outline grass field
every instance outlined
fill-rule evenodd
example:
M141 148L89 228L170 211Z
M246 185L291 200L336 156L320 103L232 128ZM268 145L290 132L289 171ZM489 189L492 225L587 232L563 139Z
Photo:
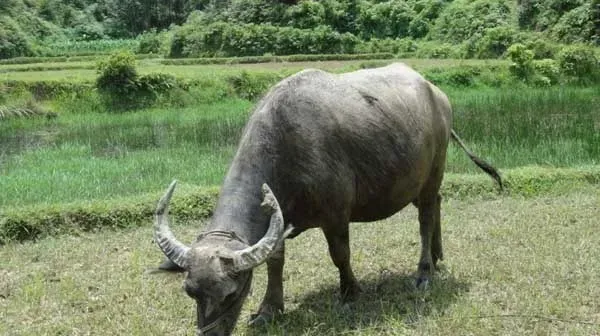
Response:
M385 221L367 224L351 224L352 264L365 292L357 302L344 306L339 303L337 271L329 258L324 238L318 230L309 231L289 242L284 279L286 314L266 331L247 329L244 322L261 300L266 284L266 268L262 265L256 270L251 294L244 307L235 335L534 335L596 335L600 333L600 251L597 247L600 236L597 226L600 215L600 190L596 187L559 196L528 199L515 198L444 200L442 210L443 234L446 259L430 288L424 292L415 290L413 284L419 246L417 215L412 207ZM151 222L146 227L117 233L113 231L45 239L37 242L3 246L0 252L0 335L192 335L195 321L193 301L181 290L182 275L148 273L161 259L161 252L152 243ZM174 228L180 238L189 242L201 227L201 223L177 223Z
M16 206L40 203L57 203L107 198L159 191L174 178L196 185L217 185L221 182L253 103L245 100L229 98L218 103L202 104L186 108L158 108L120 114L86 112L84 105L79 112L65 113L52 120L13 119L0 123L0 191L0 206ZM501 169L532 165L555 167L573 167L595 165L600 163L600 98L597 87L587 88L511 89L460 89L445 88L453 103L455 112L455 128L475 153L479 154ZM481 173L457 146L450 145L447 171L458 173Z
M347 306L338 303L338 273L329 258L324 237L314 229L289 242L285 278L287 314L266 330L250 330L243 323L261 301L266 285L265 266L255 272L254 289L245 306L236 335L600 335L600 259L598 221L600 217L600 190L597 179L572 186L560 182L553 192L526 198L492 195L444 199L442 215L446 261L428 291L417 291L412 284L419 251L417 213L412 207L383 222L352 225L353 266L365 292L359 301ZM59 113L57 119L0 119L0 210L91 201L130 197L161 191L174 177L189 187L220 185L253 102L233 97L224 78L247 70L253 73L291 73L309 66L339 72L356 69L366 61L217 65L161 65L155 60L140 60L140 73L161 71L201 81L199 95L210 97L187 107L159 107L118 114L99 112L97 98L73 99L63 97L43 104ZM148 273L161 259L161 253L152 243L151 221L141 228L65 235L22 243L0 245L0 335L193 335L194 322L193 303L181 290L182 275ZM474 152L503 170L534 165L527 173L560 167L579 168L600 166L600 87L576 87L526 88L522 87L470 88L443 87L454 105L454 127ZM92 82L96 75L92 61L59 64L0 65L0 80ZM449 147L448 172L461 174L463 183L479 171L455 145ZM483 63L488 61L404 60L419 69ZM174 224L178 236L189 242L202 227L202 222Z
M162 72L186 78L202 78L235 74L242 70L257 72L264 72L281 71L287 74L293 73L309 67L322 69L337 72L343 72L358 68L361 64L373 62L364 60L348 61L293 62L281 62L250 64L185 65L161 65L158 59L146 59L138 61L140 73ZM29 64L0 65L0 81L12 80L23 81L62 81L66 80L82 82L90 82L95 80L97 73L95 69L97 61L79 61L75 62L43 63ZM444 67L468 65L507 64L502 60L459 60L441 59L437 60L425 59L382 60L383 63L390 63L396 61L404 62L421 70L437 67Z

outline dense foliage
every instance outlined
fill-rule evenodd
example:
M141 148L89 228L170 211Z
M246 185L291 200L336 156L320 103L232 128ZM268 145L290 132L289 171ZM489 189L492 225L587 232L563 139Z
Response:
M108 59L98 63L98 71L99 75L96 81L96 87L100 95L104 102L110 109L118 111L152 105L164 95L168 95L177 90L184 90L186 86L171 75L163 73L152 73L139 76L136 67L136 60L133 54L124 52L111 55Z
M600 41L600 5L597 0L322 0L281 1L267 0L134 0L130 1L108 0L3 0L0 6L0 58L55 55L56 46L64 46L67 41L93 41L138 38L136 46L122 45L132 51L177 56L226 56L304 53L391 52L416 52L416 43L423 49L418 56L465 57L487 58L503 56L509 46L514 43L522 43L534 52L534 57L540 59L550 57L549 53L555 53L551 46L556 43L583 43L599 45ZM97 47L93 51L102 51L104 47Z

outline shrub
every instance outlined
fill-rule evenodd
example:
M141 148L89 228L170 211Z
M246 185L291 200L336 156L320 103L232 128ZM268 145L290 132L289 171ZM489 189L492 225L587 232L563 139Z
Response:
M33 56L34 52L33 51L32 46L26 35L19 30L14 28L9 25L5 27L3 23L0 19L0 59L3 59L21 56Z
M187 90L188 86L171 75L160 73L153 73L142 76L139 76L135 67L135 57L130 52L120 52L112 55L106 60L99 63L98 67L99 75L96 81L96 86L106 106L119 111L142 107L151 105L161 98L167 98L173 91L180 90Z
M595 22L595 20L599 20L600 18L594 18L593 13L592 6L600 6L599 4L593 4L593 1L584 1L582 5L569 11L559 19L557 23L551 28L551 34L559 41L567 43L582 42L592 41L595 35L600 33L599 29L597 26L600 22Z
M215 10L207 13L205 23L210 20L228 22L241 24L248 23L271 23L276 25L283 24L287 24L290 18L286 12L290 6L280 2L275 2L267 0L233 0L229 2L223 2L220 4L213 4L212 6ZM305 8L305 13L311 13L311 9ZM311 2L307 7L311 7L316 4ZM227 8L219 8L219 6L227 6Z
M538 38L531 40L524 43L527 48L531 50L534 54L534 59L553 59L556 55L560 48L556 45L542 38Z
M293 27L305 29L312 28L325 24L325 7L319 2L311 0L305 0L294 6L288 6L285 12L285 20Z
M431 30L430 37L436 40L460 43L478 34L482 35L485 29L508 25L510 22L510 8L507 0L455 0L449 4L436 20L434 25Z
M158 100L162 98L168 99L173 94L175 90L187 90L187 86L178 80L172 75L164 73L151 73L139 77L137 81L137 90L136 95L137 105L142 106L150 106Z
M585 81L592 80L598 76L598 60L592 48L582 45L572 45L561 49L557 56L559 65L561 72L572 79Z
M383 39L374 38L368 41L363 41L358 44L355 49L356 52L365 53L385 53L402 54L404 55L414 53L418 49L418 45L414 40L410 38L396 39L387 38Z
M138 74L135 65L135 57L130 52L122 52L113 54L106 60L98 62L98 76L96 82L96 86L99 92L109 106L119 109L127 109L136 105L136 95L138 91Z
M359 30L365 39L375 37L379 38L392 37L405 37L409 35L409 26L416 14L408 4L404 1L391 0L386 2L381 2L373 4L362 6L357 22Z
M433 83L437 85L447 85L461 87L466 87L475 85L476 79L481 73L482 69L472 66L459 66L448 69L440 68L427 69L423 72L425 77Z
M273 85L283 78L281 77L283 76L272 73L256 74L251 74L246 71L242 71L241 73L228 77L227 80L236 95L243 99L254 100L261 96Z
M453 45L447 43L433 42L423 43L419 44L416 54L417 58L435 58L442 59L455 58L459 58L458 49Z
M139 43L137 49L137 53L142 54L157 54L161 52L161 39L159 35L155 29L146 32L139 36Z
M517 43L509 47L507 51L507 56L512 62L509 67L510 72L517 78L522 80L526 80L530 78L533 73L533 66L532 62L533 58L533 52L525 47L523 44Z
M517 32L513 27L507 26L501 26L499 27L490 28L485 30L481 39L476 42L476 52L475 57L480 59L491 58L498 58L505 53L509 46L513 44L515 36Z
M268 53L280 55L303 54L352 53L358 41L356 37L349 33L340 34L327 26L320 26L313 29L302 29L287 27L280 27L267 24L235 24L218 22L209 25L195 27L185 26L178 30L173 37L169 55L173 57L254 56L263 55Z
M537 75L547 79L547 83L550 85L555 84L559 82L560 74L560 69L557 61L550 59L544 59L540 60L533 60L532 64L536 74Z

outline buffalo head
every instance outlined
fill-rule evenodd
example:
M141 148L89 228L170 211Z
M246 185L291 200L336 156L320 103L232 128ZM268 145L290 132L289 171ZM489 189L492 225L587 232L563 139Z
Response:
M284 219L278 203L270 188L264 183L262 188L264 200L261 206L271 216L269 227L263 238L253 245L249 245L233 232L217 231L210 231L202 233L191 246L187 246L176 239L169 227L168 218L168 206L177 182L173 181L164 195L159 201L155 215L154 239L165 255L173 262L188 272L183 286L185 291L197 304L197 335L229 335L234 327L250 288L253 268L264 262L275 250L284 238Z

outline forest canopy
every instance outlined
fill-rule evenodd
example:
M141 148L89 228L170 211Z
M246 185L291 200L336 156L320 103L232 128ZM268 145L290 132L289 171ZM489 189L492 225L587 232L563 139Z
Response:
M1 0L0 5L0 58L44 55L49 44L62 41L87 41L125 39L140 39L155 45L148 51L161 52L173 57L200 56L234 56L301 53L350 53L354 52L407 51L414 47L412 41L419 41L433 53L454 53L461 57L498 57L513 43L537 44L570 43L600 44L600 1L594 0L328 0L277 1L273 0L74 0ZM460 47L456 50L448 51L450 45Z

